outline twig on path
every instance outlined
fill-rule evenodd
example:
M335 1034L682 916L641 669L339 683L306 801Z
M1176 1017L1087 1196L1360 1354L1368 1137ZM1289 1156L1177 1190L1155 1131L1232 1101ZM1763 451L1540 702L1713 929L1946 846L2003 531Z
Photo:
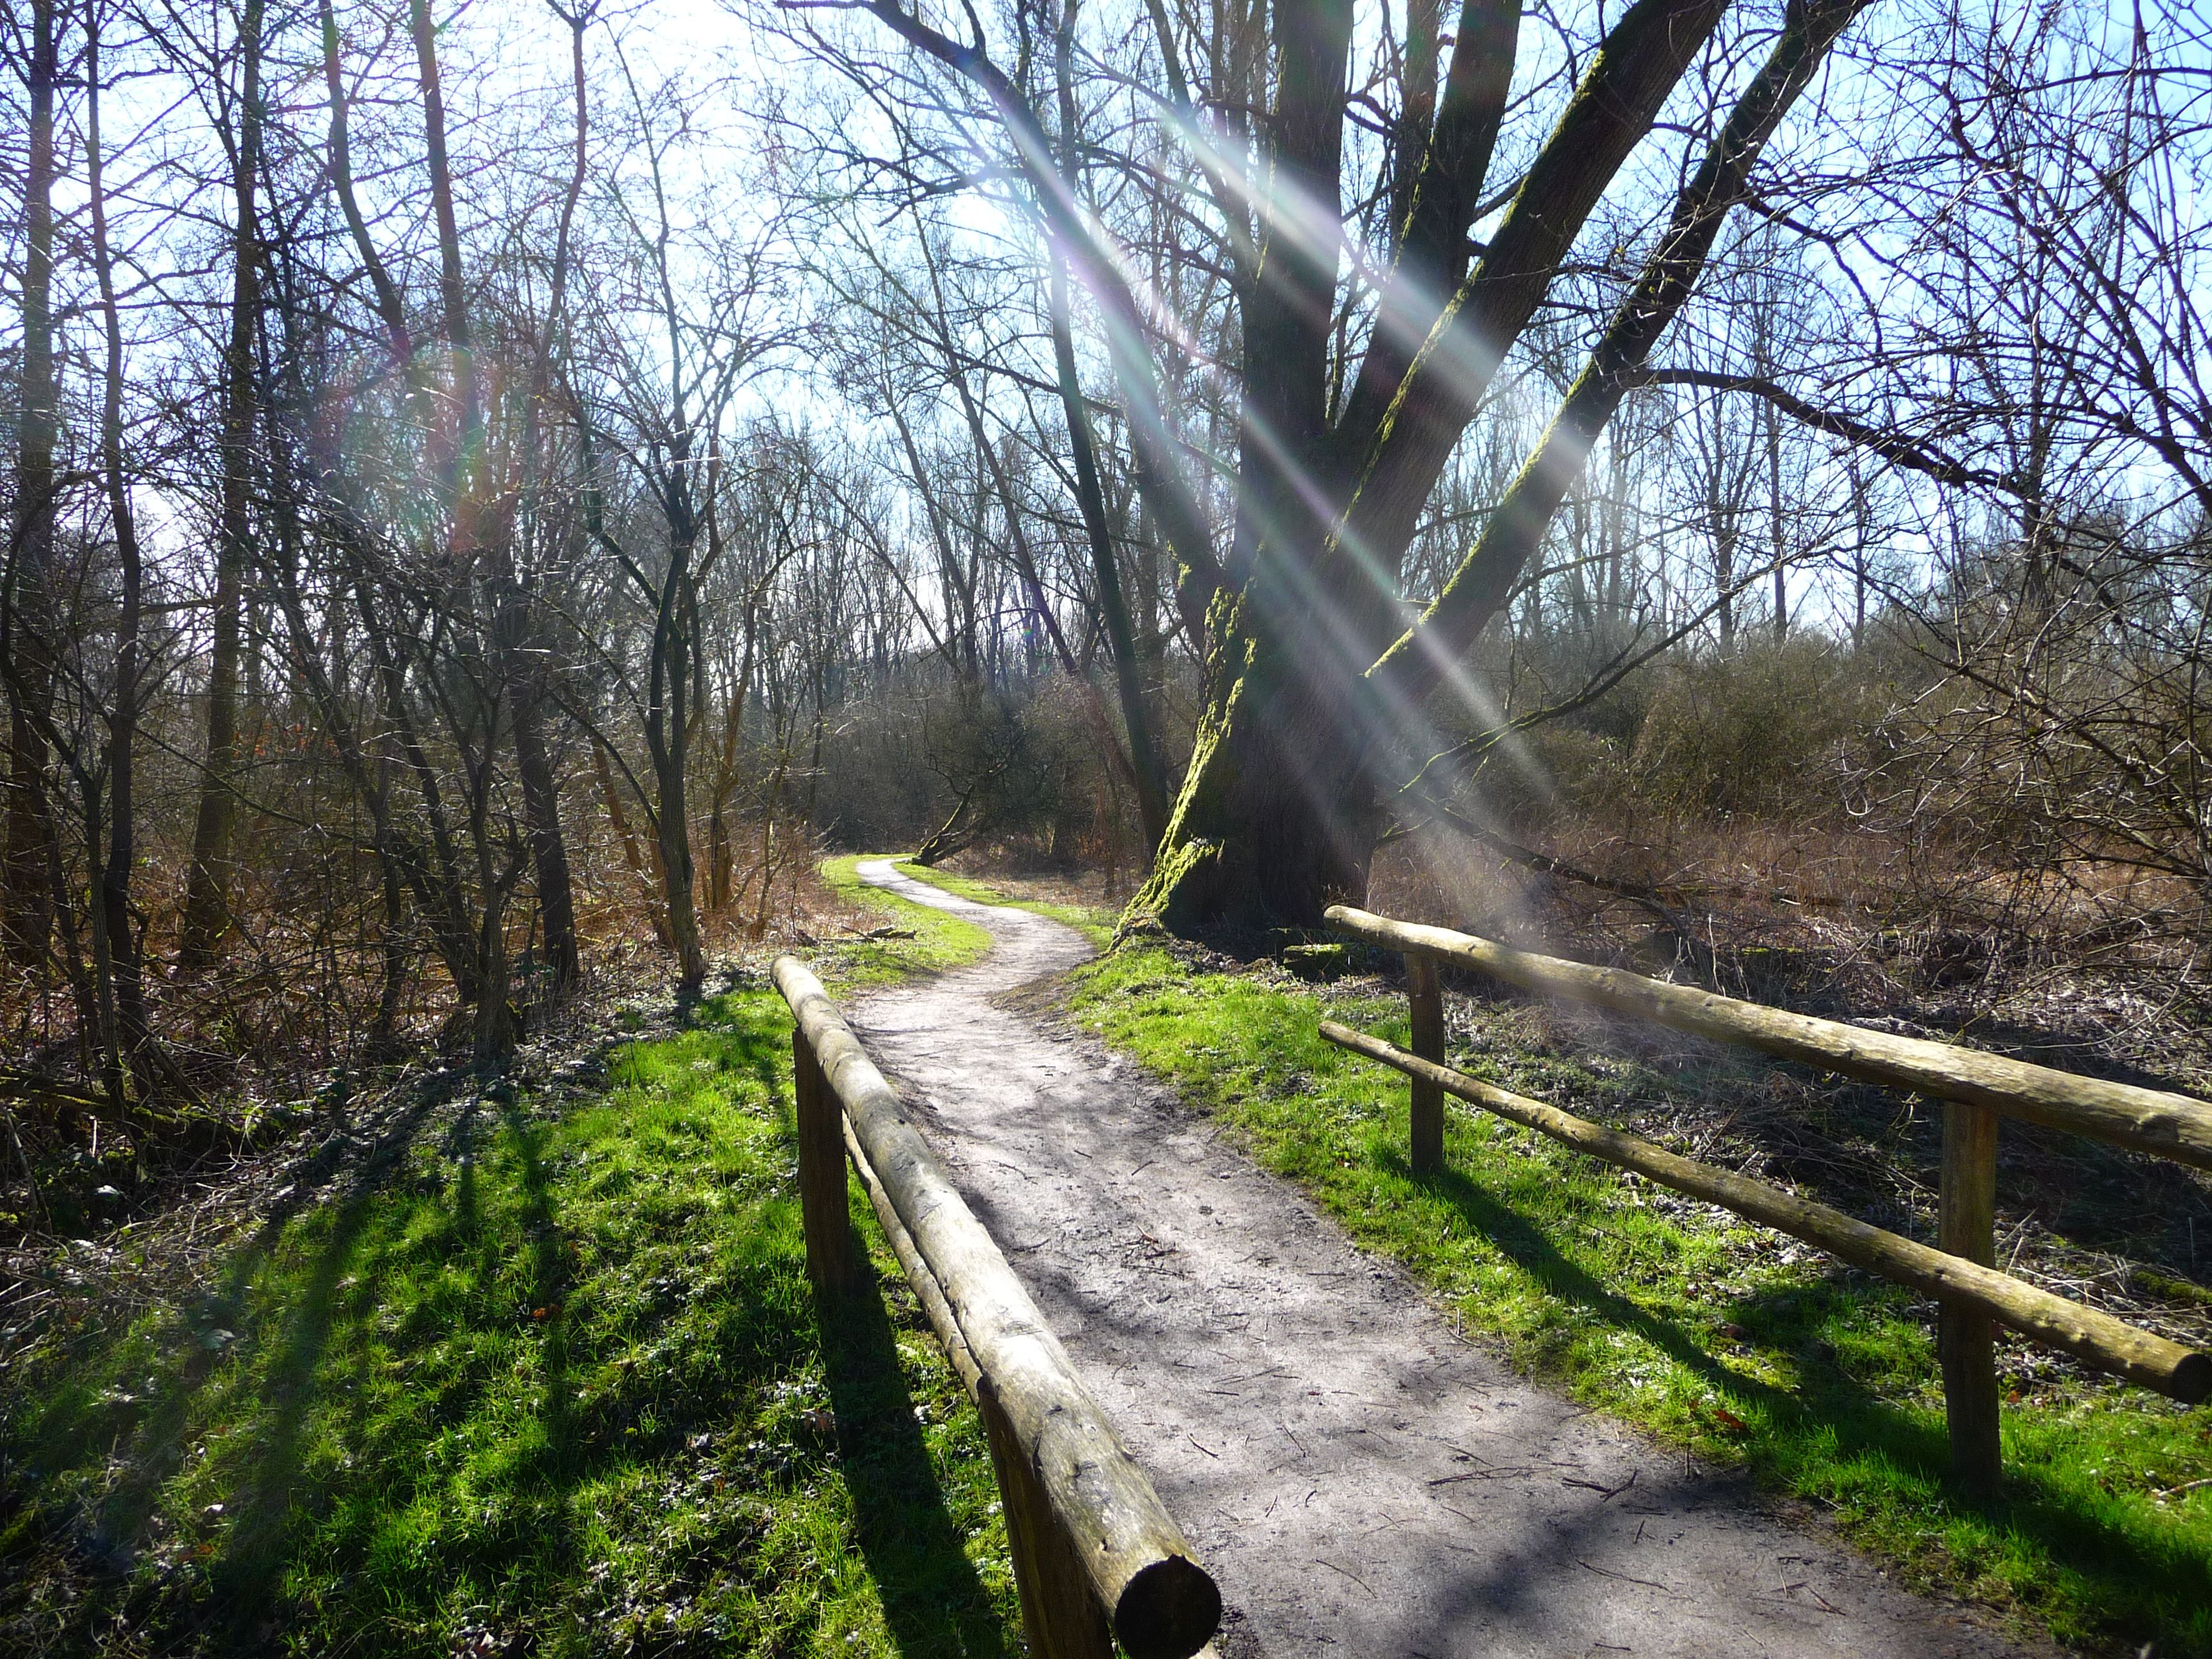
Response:
M1662 1583L1615 1572L1596 1566L1580 1558L1576 1558L1576 1564L1598 1575L1635 1584L1656 1589L1670 1595L1678 1595L1678 1592Z
M1472 1470L1431 1479L1428 1483L1431 1487L1466 1481L1487 1480L1495 1478L1522 1479L1532 1476L1534 1473L1533 1467L1493 1466L1477 1470Z
M1599 1492L1601 1503L1625 1492L1635 1485L1640 1469L1632 1471L1628 1480L1617 1486L1607 1488L1601 1483L1570 1477L1564 1480L1564 1484Z
M1321 1558L1312 1558L1316 1564L1323 1565L1343 1575L1361 1586L1372 1598L1376 1594L1364 1578L1348 1570Z
M1218 1461L1219 1454L1206 1447L1195 1439L1195 1437L1187 1432L1186 1437L1193 1445L1210 1457Z
M1273 1376L1287 1374L1283 1366L1275 1365L1261 1371L1222 1378L1224 1385Z
M1783 1586L1780 1593L1786 1597L1793 1591L1804 1590L1826 1612L1843 1617L1843 1610L1834 1606L1807 1583L1801 1581Z

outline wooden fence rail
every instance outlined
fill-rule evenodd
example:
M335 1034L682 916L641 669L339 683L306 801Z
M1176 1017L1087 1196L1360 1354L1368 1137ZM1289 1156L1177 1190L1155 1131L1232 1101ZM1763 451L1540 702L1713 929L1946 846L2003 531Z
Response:
M2092 1364L2194 1405L2212 1393L2212 1358L1995 1271L1994 1207L1999 1118L2012 1115L2212 1169L2212 1106L2179 1095L2080 1077L2000 1056L1796 1014L1624 972L1522 951L1475 936L1334 906L1326 915L1337 930L1405 955L1412 1007L1413 1052L1324 1020L1325 1039L1405 1072L1413 1087L1412 1166L1423 1173L1442 1165L1441 1137L1423 1107L1445 1092L1705 1200L1720 1205L1940 1299L1939 1341L1955 1477L1979 1493L1995 1490L2001 1466L1992 1325L1999 1322ZM1765 1183L1713 1168L1447 1068L1438 963L1474 968L1525 988L1607 1008L1856 1078L1930 1094L1946 1101L1937 1249L1880 1229Z
M969 1208L813 975L794 957L779 957L773 976L794 1015L793 1055L801 1197L810 1276L826 1299L865 1288L865 1266L851 1241L845 1174L848 1156L933 1327L984 1419L1000 1485L1030 1650L1042 1659L1110 1659L1115 1638L1131 1659L1189 1659L1210 1641L1220 1619L1221 1596L1142 1470L1129 1455L987 1231Z

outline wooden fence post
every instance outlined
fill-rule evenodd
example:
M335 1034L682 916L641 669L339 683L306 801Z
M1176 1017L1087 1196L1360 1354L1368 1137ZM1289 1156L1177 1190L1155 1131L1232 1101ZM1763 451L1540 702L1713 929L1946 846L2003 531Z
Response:
M1438 969L1432 958L1409 953L1404 957L1411 1011L1411 1051L1418 1056L1440 1065L1445 1061L1444 1021ZM1416 1176L1437 1173L1443 1168L1443 1091L1435 1083L1415 1077L1410 1080L1410 1165Z
M857 1273L848 1212L842 1109L826 1081L802 1029L795 1027L793 1035L793 1078L799 1189L808 1274L818 1294L840 1294L854 1286Z
M1055 1521L1048 1498L997 1401L987 1378L976 1393L994 1465L1029 1651L1034 1659L1116 1659L1109 1622L1069 1540Z
M2001 1475L1998 1383L1995 1367L1993 1322L1987 1314L1944 1302L1939 1310L1939 1351L1943 1373L1954 1478L1962 1488L1979 1498L1995 1495ZM1995 1191L1999 1115L1987 1107L1952 1102L1945 1106L1939 1206L1939 1245L1942 1250L1985 1267L1995 1267Z

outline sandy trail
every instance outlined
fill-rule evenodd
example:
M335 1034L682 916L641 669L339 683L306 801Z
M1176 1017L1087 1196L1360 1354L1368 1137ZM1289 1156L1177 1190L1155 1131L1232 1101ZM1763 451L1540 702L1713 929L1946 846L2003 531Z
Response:
M1737 1480L1685 1477L1681 1455L1535 1388L1455 1334L1394 1268L1359 1252L1299 1194L1254 1165L1144 1073L1088 1038L1048 1028L987 999L1085 959L1084 938L1034 914L958 899L869 861L861 879L986 926L997 946L971 969L876 994L854 1009L854 1022L1065 1343L1077 1366L1218 1579L1228 1607L1221 1648L1232 1659L1328 1654L1385 1659L1593 1655L1984 1656L2027 1652L1960 1607L1907 1595L1831 1534L1781 1516Z

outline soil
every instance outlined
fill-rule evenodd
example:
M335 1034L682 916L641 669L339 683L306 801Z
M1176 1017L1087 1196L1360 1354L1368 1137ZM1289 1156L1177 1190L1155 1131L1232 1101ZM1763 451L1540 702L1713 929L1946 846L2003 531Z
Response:
M1981 1610L1907 1593L1820 1523L1730 1477L1686 1468L1682 1455L1545 1391L1456 1332L1395 1267L1362 1253L1294 1189L1257 1167L1139 1068L1006 994L1078 965L1091 951L1076 932L1030 913L959 900L874 861L860 866L861 879L985 926L996 948L971 969L878 994L854 1008L854 1022L922 1126L1221 1586L1227 1608L1219 1647L1227 1659L1327 1654L1412 1659L1595 1654L1977 1656L2060 1651L2008 1638Z

